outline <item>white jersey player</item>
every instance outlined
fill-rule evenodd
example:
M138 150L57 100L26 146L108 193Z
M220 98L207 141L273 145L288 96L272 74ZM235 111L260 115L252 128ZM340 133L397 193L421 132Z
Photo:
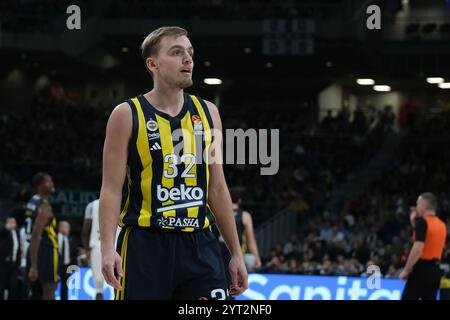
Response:
M102 273L102 269L101 244L100 240L99 217L99 200L97 199L88 204L85 210L85 215L82 233L83 242L86 252L90 257L90 261L94 280L97 292L96 296L96 300L103 300L103 295L104 279ZM117 228L116 240L117 242L117 237L120 232L120 227Z

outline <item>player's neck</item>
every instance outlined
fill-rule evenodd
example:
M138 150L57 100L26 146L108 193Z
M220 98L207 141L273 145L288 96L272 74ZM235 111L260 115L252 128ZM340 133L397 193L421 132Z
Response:
M154 89L147 93L145 96L153 106L166 113L173 116L177 115L180 111L184 104L184 100L183 89L173 87L155 86Z

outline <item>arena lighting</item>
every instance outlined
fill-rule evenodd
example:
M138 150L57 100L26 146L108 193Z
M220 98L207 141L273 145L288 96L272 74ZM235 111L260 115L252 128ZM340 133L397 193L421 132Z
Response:
M433 84L437 84L442 83L444 82L444 78L440 77L427 77L426 80L428 83Z
M122 49L121 49L123 53L127 53L129 51L128 47L122 47Z
M376 85L374 87L373 85L373 89L376 91L381 92L386 92L391 91L391 87L387 85Z
M375 83L376 82L372 79L366 78L361 78L356 80L357 84L362 85L374 85Z
M205 84L212 85L218 85L222 84L222 80L218 78L206 78L203 80Z
M438 84L439 88L444 89L450 89L450 82L442 82L444 83L440 83Z

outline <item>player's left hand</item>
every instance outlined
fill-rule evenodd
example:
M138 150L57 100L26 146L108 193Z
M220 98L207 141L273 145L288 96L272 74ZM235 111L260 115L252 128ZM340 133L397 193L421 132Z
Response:
M400 279L406 281L409 275L410 274L406 271L404 270L400 273L399 277Z
M255 269L259 269L262 265L262 263L260 259L255 259L254 267Z
M85 252L86 260L90 266L91 256L90 258L91 254L91 249L89 248L90 249L86 249Z
M29 271L28 276L31 282L35 282L38 278L38 272L36 268L31 267Z
M238 256L232 256L229 265L229 270L231 277L232 283L230 289L229 294L233 297L237 296L243 293L248 287L248 276L245 264L242 255Z

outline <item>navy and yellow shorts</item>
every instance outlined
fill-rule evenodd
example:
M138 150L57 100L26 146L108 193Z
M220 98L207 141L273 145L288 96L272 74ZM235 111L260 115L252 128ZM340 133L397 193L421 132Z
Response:
M116 290L115 299L120 300L147 299L170 300L227 299L228 293L223 262L218 241L212 232L208 229L192 232L186 232L137 227L124 227L120 233L117 244L117 251L122 256L123 277L118 277L122 287L121 291Z

